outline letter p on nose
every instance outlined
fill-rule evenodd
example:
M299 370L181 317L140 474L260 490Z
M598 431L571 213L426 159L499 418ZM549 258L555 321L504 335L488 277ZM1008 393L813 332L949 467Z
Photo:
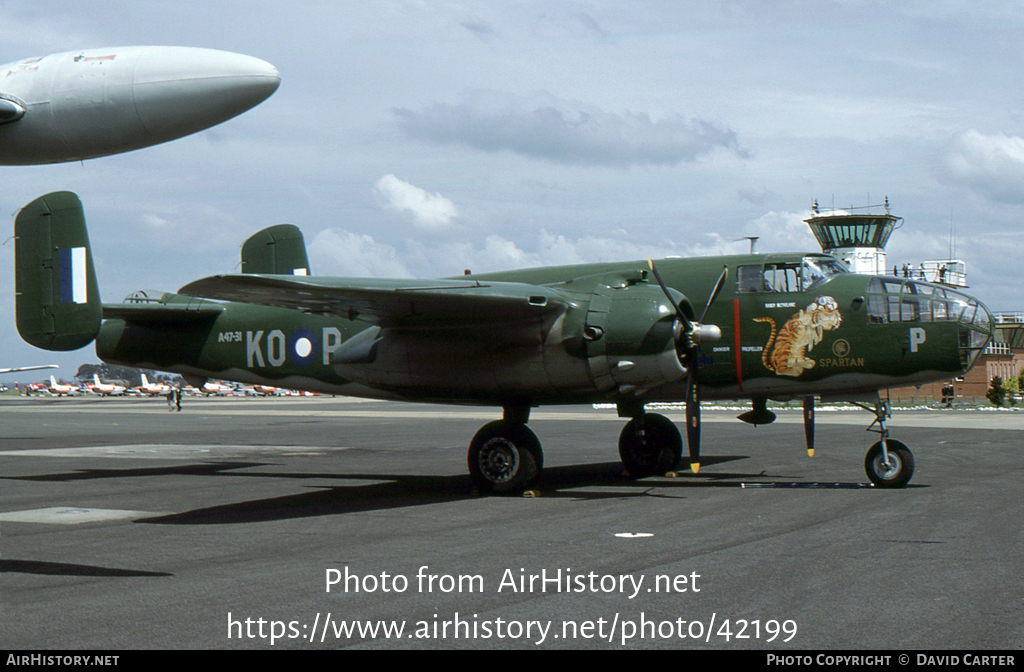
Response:
M919 345L924 343L926 339L926 331L922 328L915 327L909 329L910 339L910 352L917 352Z

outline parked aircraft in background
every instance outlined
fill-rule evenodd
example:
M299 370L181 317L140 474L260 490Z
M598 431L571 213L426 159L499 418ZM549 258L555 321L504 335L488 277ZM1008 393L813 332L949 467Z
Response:
M69 384L58 383L52 374L50 377L50 384L47 389L52 394L59 396L65 396L78 395L83 390L80 386Z
M145 395L162 395L166 394L171 390L171 386L161 382L153 383L149 382L145 373L141 373L141 385L131 389L133 392Z
M198 386L197 392L206 396L221 396L233 394L235 393L235 388L233 385L212 381L207 381Z
M81 50L22 60L0 66L0 165L45 164L89 159L129 151L173 140L214 126L252 108L273 94L280 84L280 74L272 65L256 58L223 51L183 47L139 46Z
M125 386L114 384L101 383L99 379L98 374L94 374L93 379L94 381L91 389L94 393L106 396L110 396L123 395L126 390Z
M501 407L504 418L485 425L470 442L467 465L480 491L519 492L537 479L544 465L540 442L527 425L532 407L555 404L613 402L626 422L619 438L619 454L629 474L642 476L674 470L683 457L680 432L668 418L645 410L651 402L685 401L689 463L696 473L700 463L700 399L751 399L753 409L738 417L754 425L775 421L767 399L803 400L806 446L814 454L814 398L852 401L872 412L880 437L863 459L868 478L879 487L903 487L914 473L914 457L904 444L888 437L889 410L878 390L948 379L970 370L992 337L993 318L983 304L965 293L916 280L853 274L836 258L818 253L765 254L620 262L530 269L432 280L331 278L293 274L292 269L309 269L302 238L269 238L273 253L257 261L243 252L243 273L208 277L157 297L136 295L120 305L100 302L81 202L72 192L58 192L37 199L21 210L15 223L17 329L27 342L48 350L74 350L95 341L97 354L104 362L176 372L195 385L210 378L351 396Z
M183 392L190 395L197 396L221 396L234 395L236 392L235 386L213 381L209 381L203 382L201 378L198 385L194 385L188 384L183 387ZM188 377L187 380L192 377Z

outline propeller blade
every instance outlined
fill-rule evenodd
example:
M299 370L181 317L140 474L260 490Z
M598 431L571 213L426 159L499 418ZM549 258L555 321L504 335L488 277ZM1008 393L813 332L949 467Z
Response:
M803 404L803 414L806 444L808 455L814 457L814 396L804 397Z
M648 260L649 266L656 280L664 293L676 310L676 314L685 327L688 332L692 329L692 325L690 321L683 312L672 296L666 284L657 269L652 259L649 256Z
M709 309L717 297L723 287L728 275L728 266L726 265L723 270L718 279L706 305L697 322L703 324L707 313Z
M690 457L691 469L694 474L698 473L700 465L700 409L699 388L697 380L697 368L696 361L692 364L687 377L686 408L687 441Z

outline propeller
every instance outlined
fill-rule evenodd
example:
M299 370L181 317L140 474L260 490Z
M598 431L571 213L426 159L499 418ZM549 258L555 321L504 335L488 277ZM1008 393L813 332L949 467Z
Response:
M662 290L676 309L676 314L682 329L676 338L676 350L685 358L687 366L686 393L685 397L686 407L687 440L692 471L697 474L700 464L700 428L699 369L698 347L702 341L714 342L721 338L721 330L717 326L704 324L704 320L711 306L717 298L728 276L728 266L724 267L702 312L696 321L692 321L685 315L681 305L676 303L652 259L648 258L649 265L654 276Z
M803 403L803 416L805 432L805 437L808 455L814 457L814 396L809 396L804 398Z

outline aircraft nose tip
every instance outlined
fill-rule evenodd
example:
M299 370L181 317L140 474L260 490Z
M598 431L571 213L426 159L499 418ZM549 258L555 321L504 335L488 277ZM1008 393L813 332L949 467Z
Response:
M218 64L211 63L210 70L206 76L223 80L224 86L240 94L245 93L251 95L253 99L258 99L253 105L263 101L275 92L280 84L281 76L278 70L272 64L254 57L220 52L235 58L224 58Z
M156 47L148 50L140 59L133 78L133 91L136 110L142 123L153 136L161 140L183 136L225 121L263 102L278 89L281 78L279 71L267 61L246 55L207 49L172 47Z

